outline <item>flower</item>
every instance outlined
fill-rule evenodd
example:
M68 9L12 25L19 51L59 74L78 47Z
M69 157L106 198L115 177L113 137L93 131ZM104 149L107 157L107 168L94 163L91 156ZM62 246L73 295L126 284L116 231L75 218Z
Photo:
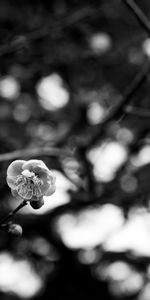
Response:
M38 160L34 159L29 161L21 160L16 160L12 162L9 166L7 170L7 183L8 185L11 189L13 196L18 197L18 196L33 203L33 201L38 201L43 204L43 196L48 196L52 195L55 191L56 188L55 183L56 179L54 175L48 168L42 160Z

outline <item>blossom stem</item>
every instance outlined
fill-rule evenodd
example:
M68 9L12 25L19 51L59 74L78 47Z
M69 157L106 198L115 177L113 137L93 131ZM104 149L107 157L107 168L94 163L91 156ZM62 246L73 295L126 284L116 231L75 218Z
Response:
M12 211L5 217L0 220L0 226L4 227L2 226L6 225L4 223L6 222L11 218L21 209L28 204L27 200L22 200L24 201Z

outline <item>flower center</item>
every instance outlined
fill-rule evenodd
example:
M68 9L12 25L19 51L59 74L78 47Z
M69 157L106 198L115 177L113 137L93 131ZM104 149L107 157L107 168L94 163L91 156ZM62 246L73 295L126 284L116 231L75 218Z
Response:
M16 181L17 189L18 194L25 199L30 199L34 196L38 198L42 196L42 193L41 188L42 182L35 173L31 172L27 170L24 170L21 175L18 176Z

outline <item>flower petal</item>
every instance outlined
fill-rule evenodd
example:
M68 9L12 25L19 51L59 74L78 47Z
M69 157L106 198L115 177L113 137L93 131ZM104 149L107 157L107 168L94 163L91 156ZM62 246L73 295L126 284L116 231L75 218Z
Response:
M7 174L8 178L10 176L16 176L20 175L22 171L22 167L25 162L25 160L16 160L12 162L9 166L7 170Z
M6 179L7 183L10 188L14 190L17 189L16 181L17 177L18 176L7 176Z
M32 172L34 172L35 168L39 166L40 167L47 169L48 169L44 162L42 160L38 160L34 159L32 160L26 161L23 166L23 170L27 169Z
M23 199L18 193L17 190L11 190L11 192L13 196L14 197L20 200Z
M38 176L42 182L42 185L40 187L41 191L43 194L44 195L46 194L47 190L54 185L55 185L55 183L56 179L54 175L50 170L46 170L41 168L42 169L38 170L39 171ZM36 173L37 175L37 170L36 169Z
M50 196L54 193L56 189L56 185L54 184L52 185L51 185L44 195L46 196Z

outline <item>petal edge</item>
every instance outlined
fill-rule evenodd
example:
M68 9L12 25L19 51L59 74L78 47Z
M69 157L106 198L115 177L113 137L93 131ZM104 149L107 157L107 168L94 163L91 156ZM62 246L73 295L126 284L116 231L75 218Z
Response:
M7 174L8 178L10 176L16 176L20 175L22 171L22 167L25 162L25 160L17 160L13 161L8 167L7 170Z

